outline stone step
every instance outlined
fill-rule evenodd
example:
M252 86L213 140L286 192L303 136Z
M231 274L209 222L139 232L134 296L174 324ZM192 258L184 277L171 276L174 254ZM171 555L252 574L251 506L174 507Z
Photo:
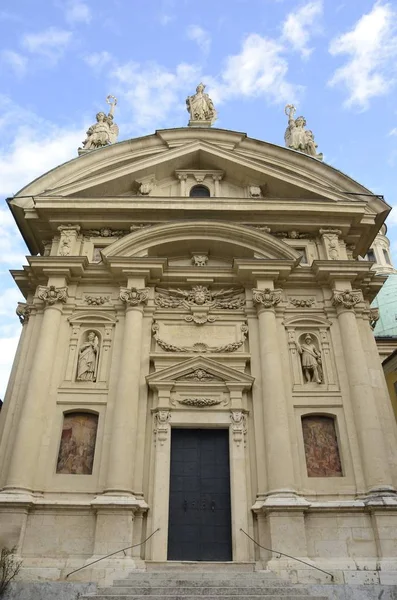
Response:
M114 580L113 585L115 586L158 587L176 586L191 587L259 587L266 585L286 584L283 580L277 578L273 575L268 577L233 578L209 578L208 576L204 578L190 578L183 576L177 577L151 578L147 576L135 577L128 577L124 579L118 579Z
M244 596L244 600L324 600L328 600L326 596L298 595L294 592L287 595L276 594L272 593L268 595L262 594L258 595ZM114 600L118 598L126 600L149 600L147 596L126 594L102 594L101 593L94 595L85 595L81 596L81 600L91 600L95 597L95 600ZM184 600L185 596L181 595L157 596L149 596L150 600L164 600L165 597L168 600ZM198 595L196 596L189 596L189 600L202 600L203 596ZM207 600L218 600L218 596L206 595ZM235 600L235 596L224 596L222 600Z
M221 571L242 573L243 572L254 572L255 568L255 562L228 562L206 561L146 561L146 566L147 572L172 571L180 571L187 569L192 572L198 571L205 572L213 571L217 572Z
M169 573L162 571L160 572L132 572L128 574L127 579L130 580L136 580L159 581L157 580L170 581L182 580L191 581L197 581L202 582L203 580L214 581L263 581L271 579L278 579L272 571L260 571L248 573L247 572L239 573L235 572L225 573L224 571L214 572L199 572L181 571Z
M244 587L236 587L232 588L228 587L205 586L195 587L174 586L160 587L120 586L109 587L100 589L100 594L117 595L129 595L151 597L155 596L159 597L182 596L190 598L194 596L210 596L223 598L226 596L241 596L245 598L247 596L258 596L276 594L285 596L289 594L298 595L307 595L309 591L304 587L291 586L287 581L286 583L278 586Z

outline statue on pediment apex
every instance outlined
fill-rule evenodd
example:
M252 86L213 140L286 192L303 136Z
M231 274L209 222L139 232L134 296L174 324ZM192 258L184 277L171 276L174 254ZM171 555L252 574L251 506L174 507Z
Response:
M96 116L96 123L90 126L86 133L87 137L83 142L83 148L78 151L91 150L109 145L116 142L119 132L119 127L114 121L114 109L117 104L117 100L114 96L108 95L106 101L110 106L110 110L107 115L102 111L98 112Z
M288 117L288 125L285 134L285 143L286 147L293 149L314 157L319 160L323 160L323 153L317 153L317 144L314 140L314 135L312 131L305 129L306 123L305 117L301 116L294 118L296 110L295 106L291 104L285 107L285 113Z
M190 115L190 122L209 122L210 125L216 120L217 114L212 101L208 94L204 92L206 86L201 82L196 88L196 94L187 97L186 101L187 109Z

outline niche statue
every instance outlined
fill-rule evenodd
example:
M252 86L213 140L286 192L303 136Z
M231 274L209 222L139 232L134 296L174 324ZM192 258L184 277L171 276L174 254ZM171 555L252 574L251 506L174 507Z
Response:
M80 346L78 359L77 372L77 381L89 381L96 382L99 354L99 342L98 337L93 331L89 331L87 338L87 341Z
M323 382L321 354L314 345L312 336L308 332L304 338L304 343L300 344L299 341L294 341L298 352L301 356L301 362L303 374L307 383L313 382L319 384Z

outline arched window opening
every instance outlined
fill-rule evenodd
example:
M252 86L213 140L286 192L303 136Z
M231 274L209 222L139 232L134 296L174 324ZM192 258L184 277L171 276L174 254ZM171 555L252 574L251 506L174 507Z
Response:
M98 420L98 414L79 412L71 412L64 415L63 425L57 463L56 473L60 474L92 474L97 432Z
M307 472L308 477L340 477L343 475L335 426L335 420L332 416L314 415L302 416L302 426Z
M210 192L209 188L203 185L196 185L191 188L190 193L190 197L210 197Z
M383 253L385 260L387 264L391 265L391 261L387 250L385 249L383 249Z

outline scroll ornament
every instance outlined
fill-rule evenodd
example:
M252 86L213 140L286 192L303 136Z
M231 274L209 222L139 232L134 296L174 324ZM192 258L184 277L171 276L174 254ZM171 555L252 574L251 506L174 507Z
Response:
M332 302L334 306L342 306L346 308L351 309L357 304L363 300L363 295L361 290L349 290L347 289L342 291L340 290L333 290L333 297Z
M49 306L56 304L57 302L66 303L68 294L67 293L67 287L62 287L58 288L52 285L48 286L38 286L37 291L37 297L44 302Z
M138 289L134 287L129 288L131 289L125 288L120 288L120 300L121 300L130 306L136 306L142 303L146 303L148 299L150 288Z
M261 305L265 308L271 308L275 306L280 303L281 299L282 289L275 289L273 290L269 288L262 289L264 290L256 289L252 289L254 303Z

